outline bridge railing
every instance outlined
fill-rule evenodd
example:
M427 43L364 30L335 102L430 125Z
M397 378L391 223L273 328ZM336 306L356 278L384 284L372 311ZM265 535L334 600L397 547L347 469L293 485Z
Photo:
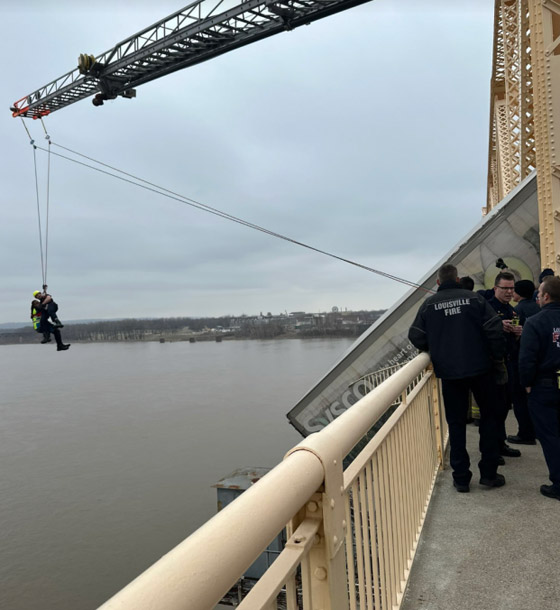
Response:
M446 433L442 416L439 385L430 367L428 354L420 354L320 432L308 437L289 452L284 461L101 607L106 610L212 610L274 538L286 527L288 539L284 549L238 607L242 610L270 610L280 608L291 610L390 610L400 603L437 473L441 466ZM400 395L401 403L373 438L344 470L344 458Z
M396 364L370 372L353 381L349 386L353 386L360 382L362 382L366 393L368 393L387 379L398 370L402 368L403 364Z

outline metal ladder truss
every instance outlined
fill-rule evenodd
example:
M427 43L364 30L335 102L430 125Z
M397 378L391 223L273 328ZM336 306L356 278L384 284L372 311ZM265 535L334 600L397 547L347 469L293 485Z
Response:
M77 68L18 100L11 109L14 117L38 118L99 92L106 99L113 99L117 96L134 97L133 88L165 75L202 62L237 48L365 3L370 0L249 0L226 9L227 3L222 0L199 0L121 42L81 68Z

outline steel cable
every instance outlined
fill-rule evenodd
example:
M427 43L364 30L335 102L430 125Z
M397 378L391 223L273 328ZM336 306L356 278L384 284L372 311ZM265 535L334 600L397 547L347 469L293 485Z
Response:
M36 196L39 238L41 267L42 281L44 286L46 283L44 258L43 254L42 231L41 223L40 206L39 192L38 179L37 167L36 154L36 148L34 144L33 147L34 168L35 178Z
M49 140L49 143L70 153L109 169L113 171L107 171L59 153L52 151L50 145L48 150L39 146L34 146L39 150L53 155L136 186L225 219L283 240L376 274L386 278L429 293L434 292L414 282L337 255L265 228L175 192L115 167L78 152ZM117 175L111 172L122 174L128 178Z
M45 240L45 259L44 272L43 285L47 285L48 263L48 251L49 229L49 218L50 196L51 151L51 144L50 137L47 131L41 116L41 123L45 132L45 138L48 142L49 145L48 150L47 181L46 208L46 217Z

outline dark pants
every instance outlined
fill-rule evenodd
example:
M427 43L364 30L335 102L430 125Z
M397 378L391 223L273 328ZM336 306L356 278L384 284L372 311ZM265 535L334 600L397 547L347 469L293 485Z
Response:
M540 442L549 471L549 477L554 487L560 489L560 392L555 381L551 381L546 385L537 385L532 388L528 398L529 411L535 428L536 436Z
M514 414L518 423L518 431L517 436L525 440L535 440L535 430L529 413L528 402L528 396L524 388L519 384L518 365L517 361L508 363L508 390L513 406Z
M505 425L509 412L513 405L514 411L519 424L519 436L528 439L534 439L534 433L527 407L525 390L519 386L518 377L518 365L516 360L508 360L506 364L508 376L508 380L507 384L498 387L498 395L499 399L496 408L498 413L499 425L499 435L502 447L506 442L507 434ZM518 412L524 424L519 423Z
M49 318L54 321L57 319L58 305L54 301L47 304L41 313L41 321L46 321L47 323Z
M446 418L449 427L450 443L450 463L453 470L453 478L459 484L468 484L472 476L470 469L470 460L466 447L466 422L469 405L469 392L471 390L480 409L480 423L479 427L481 459L478 465L480 470L481 477L492 479L496 477L501 439L499 437L500 417L495 405L502 404L498 395L498 388L491 373L467 378L450 380L442 379L442 389Z
M511 397L507 384L501 386L497 386L495 411L498 422L498 435L500 442L500 446L502 446L506 443L507 436L505 424L511 405Z
M47 340L51 333L54 334L55 339L57 346L62 346L63 344L61 335L60 330L42 318L37 332L42 333Z

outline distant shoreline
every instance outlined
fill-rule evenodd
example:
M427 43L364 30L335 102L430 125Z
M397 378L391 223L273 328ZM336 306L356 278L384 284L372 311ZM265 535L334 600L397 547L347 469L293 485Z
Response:
M357 338L373 325L386 310L360 311L339 311L334 307L332 312L324 313L295 312L275 315L269 312L265 315L232 317L226 316L219 318L166 318L106 320L73 323L68 321L61 331L64 343L127 342L186 342L262 339L268 340L272 339ZM27 344L38 344L42 337L29 325L22 327L0 329L0 345Z
M349 333L323 334L287 333L270 337L230 336L211 335L181 336L175 336L149 337L130 339L77 339L67 338L63 333L63 340L69 342L77 344L110 343L146 343L148 342L166 344L164 343L188 343L209 342L252 341L291 340L298 339L303 340L330 339L348 339L357 338L357 335ZM25 337L14 332L4 334L0 333L0 346L17 345L27 345L40 344L41 337L37 333L33 333L30 337L26 332ZM50 340L54 343L54 337Z

